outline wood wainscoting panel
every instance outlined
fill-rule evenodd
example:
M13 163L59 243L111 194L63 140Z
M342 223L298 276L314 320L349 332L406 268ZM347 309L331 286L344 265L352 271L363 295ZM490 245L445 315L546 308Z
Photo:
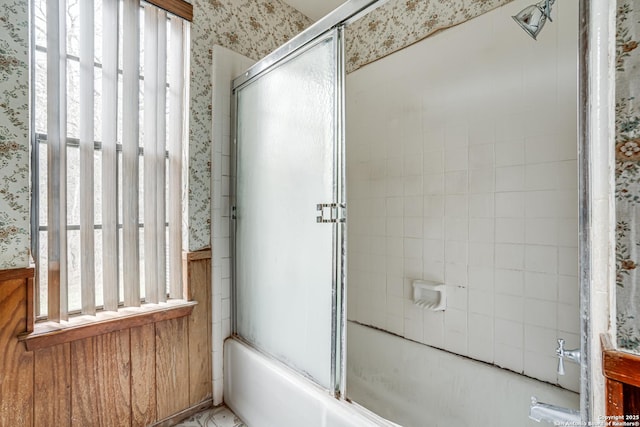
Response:
M185 317L156 323L155 327L156 337L156 379L157 419L161 420L189 407L189 388L188 321Z
M198 305L194 307L192 314L189 318L189 329L188 333L189 339L189 402L191 406L195 405L212 397L212 365L211 354L212 350L211 343L212 339L211 324L211 258L186 260L185 267L188 275L187 280L189 291L189 299L198 301Z
M129 336L129 329L71 342L72 389L71 393L72 399L72 425L77 426L95 425L100 426L131 426L131 403L130 380L131 374Z
M211 251L186 252L184 282L193 303L174 303L175 307L152 311L121 310L122 317L103 312L105 319L77 326L71 321L47 331L47 325L39 324L33 333L33 268L0 271L0 427L79 426L145 426L171 422L190 411L211 405Z
M71 410L70 399L71 382L70 373L71 366L70 347L69 343L41 349L34 352L35 359L34 390L34 426L49 426L53 419L60 426L70 426L70 415Z
M0 276L0 278L7 278L7 280L0 280L0 348L2 352L0 359L0 426L4 427L27 426L33 425L33 380L34 370L33 353L26 351L23 343L19 342L17 337L28 329L27 324L27 289L28 277L17 277L18 272L9 272ZM22 274L28 269L20 269ZM33 275L32 270L29 274Z
M156 370L155 359L156 355L155 342L155 323L142 326L130 329L131 345L131 382L132 404L132 427L152 425L156 420L156 393L155 380Z

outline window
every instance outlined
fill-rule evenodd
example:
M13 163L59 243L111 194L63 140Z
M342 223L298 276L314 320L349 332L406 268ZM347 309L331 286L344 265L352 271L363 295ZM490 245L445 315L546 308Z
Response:
M178 15L139 0L33 0L34 61L33 120L33 199L32 250L38 266L36 298L36 315L53 321L66 320L71 313L95 314L98 309L115 310L119 307L162 302L169 298L182 298L181 269L181 173L182 146L185 137L189 25L191 6L181 0L153 1Z

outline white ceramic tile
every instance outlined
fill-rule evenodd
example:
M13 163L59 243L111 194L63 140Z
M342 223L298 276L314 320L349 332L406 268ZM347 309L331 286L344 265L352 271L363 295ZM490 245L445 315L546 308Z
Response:
M423 243L422 239L418 238L404 238L404 258L418 258L422 260L423 256Z
M526 245L525 248L525 269L529 271L558 274L558 248L554 246Z
M414 319L404 318L404 337L411 340L419 342L423 342L424 338L423 332L424 328L424 322L422 318L418 319Z
M557 163L542 163L530 165L528 163L525 167L525 190L552 190L560 187L564 187L565 184L560 181L559 173L560 165Z
M445 180L445 194L466 194L468 191L468 174L466 170L464 171L457 171L445 172L444 178Z
M495 294L494 305L494 311L496 318L514 321L515 322L524 322L524 299L518 296L499 294Z
M482 169L474 169L469 171L469 193L482 193L493 192L495 188L495 173L494 169L490 168L486 168Z
M433 174L440 173L444 172L444 150L437 150L435 151L428 151L424 153L423 158L423 170L425 174Z
M557 219L557 243L559 246L572 247L578 247L578 229L579 227L577 218L572 218L570 219Z
M494 259L494 246L492 243L478 242L470 242L468 247L469 265L472 266L483 267L493 269Z
M385 324L384 329L392 333L399 335L403 334L404 330L404 321L403 317L399 317L387 315Z
M525 241L527 244L540 245L556 245L558 241L558 232L559 220L552 218L529 218L526 220Z
M512 218L497 218L495 221L495 239L496 243L525 243L525 234L524 219Z
M449 351L458 354L463 355L468 354L468 337L467 333L461 333L450 330L445 330L445 339L444 348Z
M424 259L432 261L444 262L445 258L445 246L443 240L433 239L423 239L423 251Z
M483 193L479 194L471 194L468 196L469 210L469 217L474 218L490 218L494 217L495 198L493 193Z
M495 273L495 292L498 294L502 294L516 296L524 296L524 272L520 270L513 270L496 268Z
M467 170L469 166L468 164L469 150L466 148L459 148L457 149L449 149L445 150L445 172L458 171L463 171Z
M494 220L490 218L470 218L469 221L469 241L472 242L486 242L484 243L494 242L495 237L494 230Z
M577 277L571 276L567 276L559 275L558 278L558 301L562 303L574 305L579 305L579 282Z
M402 296L394 296L387 293L386 304L386 312L388 316L404 317L404 301Z
M445 130L445 144L448 149L455 148L459 148L468 146L468 129L466 124L462 123L458 120L450 122L446 125Z
M420 277L423 270L424 264L422 258L404 258L404 264L403 269L404 273L404 277L412 278L416 278Z
M494 343L493 317L470 313L469 318L468 351L470 356L478 360L484 361L489 363L493 363Z
M449 263L462 264L466 265L468 262L468 241L460 241L446 240L445 243L445 262Z
M423 226L424 238L427 239L444 239L444 217L425 217Z
M404 215L411 217L423 217L423 211L424 199L422 195L418 196L409 196L404 198L402 202L404 207Z
M470 265L468 268L468 285L470 289L483 290L481 291L494 292L494 269L489 267L478 267Z
M409 155L405 154L404 161L404 167L403 172L404 176L423 176L423 161L422 156L413 154Z
M423 195L423 181L421 175L414 175L412 176L406 176L404 179L404 196L414 196Z
M556 378L555 371L557 367L557 358L551 355L543 355L526 351L524 353L524 374L549 382L555 382Z
M469 297L468 289L462 285L458 285L450 281L445 278L446 289L447 295L447 309L451 309L463 311L467 312L469 305L468 301Z
M495 125L491 120L480 119L480 120L469 121L469 144L474 145L492 143L495 139Z
M557 301L558 297L557 275L551 274L532 272L525 272L525 297L539 299L547 301Z
M468 298L469 312L486 316L491 316L493 319L494 311L494 297L493 292L488 292L480 290L473 289L469 289L468 294Z
M533 191L525 193L525 209L527 218L544 218L557 217L557 212L558 194L554 191Z
M443 174L438 174L428 173L423 176L423 189L425 195L431 195L444 194L444 178Z
M554 301L545 301L532 298L525 298L524 311L524 320L526 325L530 325L553 329L557 328L557 303Z
M525 216L525 193L519 192L502 192L495 194L495 201L496 205L495 210L497 218L521 218Z
M386 233L386 236L396 237L400 237L404 236L404 222L402 217L388 217L386 220L386 225L385 229ZM375 229L379 227L374 227Z
M438 195L425 195L424 198L424 217L440 217L444 215L444 196Z
M523 372L524 364L524 357L522 348L513 347L508 345L500 344L496 344L494 351L494 363L498 366L520 373Z
M521 322L507 320L505 319L495 318L494 322L495 338L495 343L518 348L524 348L524 324Z
M508 244L496 243L495 248L495 262L496 268L505 269L522 269L524 265L524 260L525 246L517 244Z
M469 163L468 165L469 169L475 169L494 168L494 144L490 144L474 145L469 147Z
M571 248L561 247L557 249L559 254L558 270L559 274L563 275L572 276L578 276L578 248Z
M563 304L559 303L557 306L558 313L557 322L557 328L560 333L565 333L569 332L577 335L580 331L580 319L579 306L575 305Z
M524 166L508 166L506 167L497 167L495 171L495 188L497 192L510 191L522 191L524 188Z
M422 238L423 234L424 221L422 217L405 217L403 222L404 228L404 237Z
M424 313L424 318L423 339L425 344L440 348L444 348L444 312L435 312L426 310Z
M382 215L393 216L393 217L398 216L404 216L404 197L387 197L383 200L385 200L385 210L383 211L376 209L372 206L371 209L378 214Z
M385 182L385 186L386 190L385 194L388 198L393 196L400 197L405 194L405 181L403 177L387 177L384 181L382 178L378 180L373 180L373 184L380 182ZM410 177L411 181L416 182L416 177Z
M508 142L500 142L495 144L495 165L499 167L504 166L524 165L525 154L524 141L515 139Z
M460 286L468 286L468 277L467 264L444 263L444 280L447 285Z
M450 241L464 241L466 242L469 238L469 220L465 218L445 217L445 240Z
M469 208L468 197L465 195L446 195L445 198L445 216L448 218L464 218L468 217L469 212Z

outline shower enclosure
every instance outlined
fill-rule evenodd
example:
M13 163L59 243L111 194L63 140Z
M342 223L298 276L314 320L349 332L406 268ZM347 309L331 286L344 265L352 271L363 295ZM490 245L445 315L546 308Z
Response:
M343 74L341 57L342 31L339 27L328 32L266 71L252 78L240 78L235 88L237 106L236 155L236 182L234 206L235 242L235 330L240 337L337 394L340 389L343 317L345 204L343 184L342 80Z
M530 400L534 395L544 402L575 409L588 362L557 369L556 340L567 338L567 348L586 345L579 316L578 247L577 56L578 0L568 0L557 5L559 18L541 34L536 46L509 18L528 3L518 0L359 69L347 69L345 57L354 60L344 43L353 24L353 42L383 19L368 14L385 1L351 0L233 80L234 121L231 208L233 249L233 339L225 344L225 401L251 425L290 425L272 408L291 398L309 426L364 425L345 416L339 421L326 421L345 407L327 408L353 401L383 418L408 425L526 425L543 412L576 419L577 413ZM315 387L292 393L291 369L336 399L305 407L299 397L314 394ZM430 289L446 294L447 304L425 303ZM420 299L413 296L412 283L428 283ZM369 413L371 425L387 422ZM265 369L253 370L265 361ZM348 404L348 412L360 406Z

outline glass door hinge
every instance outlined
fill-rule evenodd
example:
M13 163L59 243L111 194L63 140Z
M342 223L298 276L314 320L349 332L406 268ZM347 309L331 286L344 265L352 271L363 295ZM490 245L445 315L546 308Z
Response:
M317 223L342 223L346 222L346 203L328 203L324 204L316 204L317 211L319 211L320 215L316 217Z

